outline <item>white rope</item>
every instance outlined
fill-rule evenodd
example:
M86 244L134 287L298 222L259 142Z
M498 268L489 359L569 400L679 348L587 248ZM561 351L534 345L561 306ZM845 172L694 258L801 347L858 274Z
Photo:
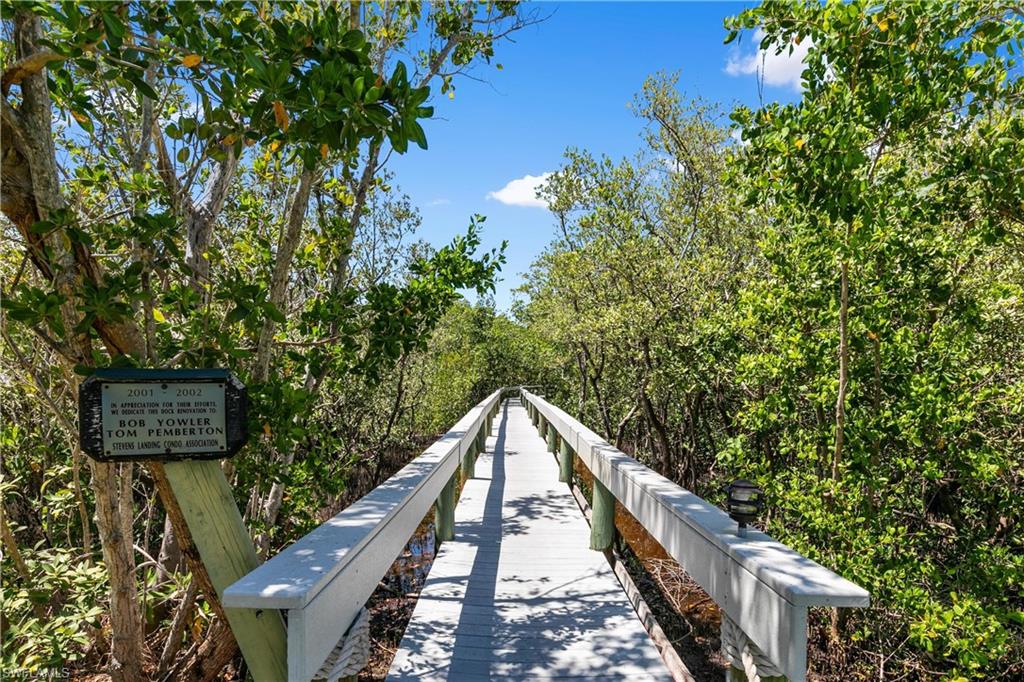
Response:
M723 612L722 614L721 633L722 651L731 664L743 670L749 682L761 682L763 677L781 677L785 674L769 659L750 640L740 627Z
M336 682L340 679L356 675L365 667L369 659L371 647L370 640L370 615L368 610L363 608L357 616L351 627L325 661L322 667L314 677L315 680L326 680L326 682Z

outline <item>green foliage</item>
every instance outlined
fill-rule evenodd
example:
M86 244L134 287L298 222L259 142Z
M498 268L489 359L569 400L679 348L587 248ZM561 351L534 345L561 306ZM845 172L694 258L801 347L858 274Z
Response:
M740 422L756 439L732 454L729 464L735 471L755 470L776 498L788 501L772 528L786 541L807 546L810 554L852 576L872 591L882 608L894 605L905 615L910 641L937 662L945 660L956 674L990 679L1022 645L1012 614L1021 610L1019 538L1003 537L999 521L1021 514L1018 476L1024 461L1016 436L1021 422L1018 370L1008 345L1022 341L1012 327L1022 316L1020 263L1002 243L1021 203L1020 185L1006 171L1021 162L1023 120L1014 106L1023 86L1014 73L1024 25L1011 7L997 3L854 3L771 3L727 22L734 29L761 27L768 50L810 40L801 102L733 113L746 143L736 162L737 183L748 204L770 217L760 243L772 275L745 291L746 345L736 378L759 395L740 412ZM844 305L849 309L849 390L842 402L846 418L837 450L834 420L821 418L836 406L841 375L836 366ZM880 639L896 637L891 620L869 616ZM844 269L848 274L848 304L841 293ZM838 460L839 478L823 476Z
M103 602L107 589L106 571L102 564L90 564L81 561L75 550L53 548L27 552L24 559L32 577L30 584L13 578L14 572L8 560L4 562L5 583L0 595L4 617L2 664L5 670L42 670L73 667L94 639L94 633L101 629L104 612ZM45 610L45 617L38 617L36 609Z
M4 234L20 247L0 257L3 286L3 455L4 505L31 571L57 547L95 558L117 538L125 539L117 566L155 557L161 570L134 570L137 584L68 585L66 599L90 614L76 630L51 606L52 627L23 601L10 602L17 629L7 628L9 592L5 594L5 651L14 663L43 667L62 657L77 671L99 669L131 637L132 606L110 610L102 628L92 627L95 608L106 612L114 594L137 594L148 637L134 648L155 664L186 580L172 560L159 555L164 513L147 468L128 466L103 480L74 447L76 378L98 366L230 367L248 384L251 444L232 461L231 482L252 531L271 552L371 489L421 447L426 423L412 407L411 383L430 372L428 345L433 331L465 290L488 293L504 261L503 248L481 248L482 216L443 248L407 242L421 219L383 164L391 153L426 147L433 79L450 92L455 71L492 57L498 41L524 24L516 3L444 4L142 2L4 3ZM182 653L213 631L198 624L185 634ZM194 612L208 622L212 611L201 594ZM14 61L29 65L10 81Z
M717 436L709 430L682 435L693 420L712 419L729 404L730 397L722 392L722 369L735 349L728 339L718 338L731 316L739 285L753 273L744 270L753 253L753 241L724 186L725 155L723 148L728 135L717 108L699 101L684 105L674 88L674 76L648 79L633 109L647 125L643 150L636 157L616 161L577 151L567 151L565 166L552 177L542 194L555 212L562 235L535 264L526 289L531 298L522 315L541 333L559 342L568 360L561 377L535 378L543 383L575 376L576 390L561 388L561 394L584 420L599 426L610 440L646 459L655 467L693 487L710 467L717 449Z
M451 308L440 323L420 361L422 369L424 391L417 403L426 433L441 433L457 420L470 408L498 388L516 386L559 371L562 359L552 343L529 327L503 314L496 313L486 302L473 306L459 304Z
M632 107L645 129L639 153L617 160L574 149L541 192L556 220L558 236L533 266L512 315L498 314L486 299L504 261L504 247L481 253L482 216L440 250L412 241L420 216L381 164L381 153L425 146L431 78L453 96L453 73L476 60L491 61L497 40L523 24L516 3L355 5L340 3L4 3L4 19L34 11L51 54L46 81L56 127L41 132L57 146L57 206L41 184L29 220L5 194L6 227L25 249L0 258L4 310L2 455L4 505L29 575L5 552L3 607L4 665L95 667L107 637L105 576L89 519L101 497L126 514L133 541L152 555L162 518L146 476L119 492L92 488L73 444L74 365L229 366L250 387L252 443L233 463L232 481L247 520L273 552L382 481L473 404L499 386L534 383L622 448L713 501L721 480L741 476L759 481L773 501L765 526L781 540L871 590L874 606L834 623L847 647L832 677L943 674L955 679L1013 679L1024 657L1023 432L1024 265L1020 257L1024 131L1020 55L1024 30L1019 7L1002 0L955 2L783 2L764 3L726 21L727 41L759 28L762 49L784 51L809 42L800 101L732 111L732 132L715 106L682 98L671 74L649 78ZM149 568L137 572L148 596L144 616L151 631L165 627L182 583ZM31 99L5 82L5 143ZM31 180L41 163L15 176L13 147L3 176ZM467 289L482 299L472 306L459 300Z
M731 113L742 143L730 145L718 117L701 104L683 104L670 77L647 82L634 110L648 123L642 154L617 162L574 150L544 191L562 234L533 266L522 316L531 329L554 342L564 361L558 394L610 439L680 483L715 500L718 482L740 476L758 481L773 502L765 525L777 538L872 591L873 606L835 623L848 647L835 679L879 675L876 651L886 651L885 675L927 676L923 669L962 679L1014 679L1024 652L1021 519L1024 407L1019 348L1024 347L1024 265L1020 258L1022 137L1020 55L1024 29L1019 7L1004 2L767 2L726 21L729 41L754 28L763 32L760 49L785 51L810 42L799 102Z
M432 108L424 105L430 88L411 86L405 64L398 61L389 77L374 71L369 44L362 31L348 28L348 8L338 4L300 3L273 6L258 2L125 3L89 2L40 6L53 31L46 44L69 60L53 73L55 102L65 105L80 125L92 133L96 108L85 81L71 72L72 67L137 90L140 95L158 100L153 77L186 83L202 105L196 113L169 124L165 130L171 139L233 145L238 155L244 145L269 141L296 144L296 154L310 167L321 157L321 147L350 155L361 139L386 137L400 153L405 151L410 139L426 149L426 137L417 119L432 116ZM177 161L188 161L189 148L181 148Z

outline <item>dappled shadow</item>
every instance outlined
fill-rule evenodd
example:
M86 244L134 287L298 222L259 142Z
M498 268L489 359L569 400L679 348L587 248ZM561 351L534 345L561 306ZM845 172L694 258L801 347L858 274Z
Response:
M557 468L518 401L505 401L493 446L478 465L479 478L468 483L454 542L442 549L388 679L419 680L478 680L506 677L518 680L564 678L601 680L624 679L636 680L671 679L603 556L589 551L586 525L574 500L557 480Z
M743 536L737 535L736 524L725 512L631 458L556 407L538 400L535 404L593 474L636 519L651 536L722 609L769 658L790 675L801 675L805 669L807 608L815 606L849 607L869 605L868 592L753 528Z
M691 530L793 604L802 605L858 606L866 604L866 593L809 558L801 555L765 534L751 528L744 537L737 534L736 523L722 510L660 475L603 441L594 445L593 459L604 472L612 471L629 486L620 499L631 512L674 558L682 559L672 539L680 536L680 531ZM706 585L701 583L709 592L714 593L714 585ZM606 472L599 476L605 481L610 478ZM689 570L688 562L684 559L679 561Z
M493 608L498 572L498 561L501 551L502 506L506 481L505 470L505 457L509 412L509 404L507 400L503 405L495 444L491 456L490 482L483 507L483 514L477 530L476 539L479 548L487 540L489 552L483 553L478 550L468 576L466 592L472 591L472 595L464 593L461 597L467 607L471 595L474 603ZM460 615L452 646L457 653L461 644L465 645L466 632L470 627L464 616ZM466 541L472 534L471 529L460 529L460 541ZM497 530L496 537L485 532ZM486 557L493 561L481 561Z

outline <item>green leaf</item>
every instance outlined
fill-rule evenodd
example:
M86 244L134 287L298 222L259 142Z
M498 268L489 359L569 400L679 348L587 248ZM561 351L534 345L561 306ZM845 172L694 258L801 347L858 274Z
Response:
M410 138L412 140L422 149L426 150L428 147L425 132L418 122L414 121L410 121L406 128Z
M153 88L140 77L137 75L129 75L127 78L136 88L141 94L153 100L160 100L159 96Z
M225 324L230 326L242 321L252 312L250 308L239 303L225 316Z

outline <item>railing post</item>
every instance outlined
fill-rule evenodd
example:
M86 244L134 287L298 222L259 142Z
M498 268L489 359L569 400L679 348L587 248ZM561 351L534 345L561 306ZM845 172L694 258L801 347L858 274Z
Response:
M531 407L531 415L530 413L532 423L535 427L539 427L539 421L540 417L539 413L536 409Z
M574 454L566 441L563 437L560 441L559 474L559 481L565 483L571 482L572 478L574 458Z
M609 549L613 543L615 532L615 500L612 494L601 482L594 478L592 489L591 549L601 551Z
M261 564L247 528L238 509L230 486L217 460L198 461L165 462L163 470L177 498L181 512L191 532L200 556L218 596L230 585ZM284 622L276 610L260 611L247 608L226 608L225 614L253 677L258 682L284 679L287 674L287 634Z
M547 437L546 435L548 453L556 453L558 448L557 444L559 437L555 429L549 424L547 430Z
M435 532L437 541L446 541L454 539L454 512L455 508L458 472L451 477L442 490L435 504Z
M482 427L478 435L478 453L482 453L486 451L486 443L487 433L485 429Z
M476 438L468 442L466 449L462 457L461 466L462 476L464 480L474 478L475 472Z

